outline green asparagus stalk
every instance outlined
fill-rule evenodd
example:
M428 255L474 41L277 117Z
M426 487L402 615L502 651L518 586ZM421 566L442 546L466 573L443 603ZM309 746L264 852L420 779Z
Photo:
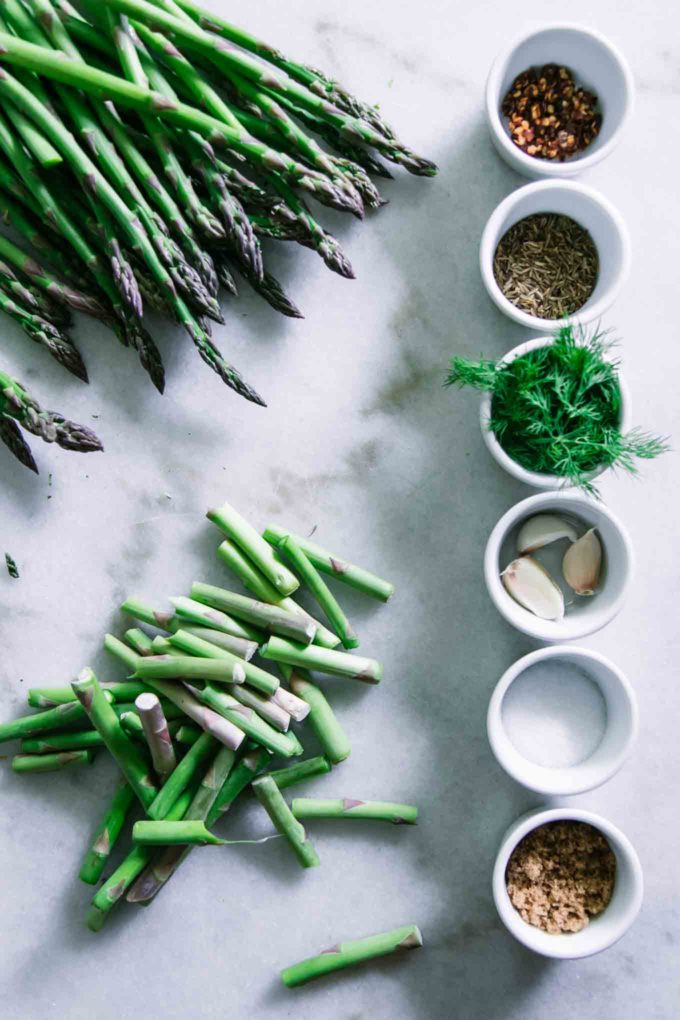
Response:
M158 680L151 680L147 683L158 693L163 695L181 709L186 716L199 725L201 729L215 737L219 742L234 750L238 748L245 738L244 731L202 704L183 687L174 683Z
M139 628L130 628L125 633L125 638L128 644L138 655L143 656L152 654L152 647L153 643L151 638L143 631Z
M166 818L171 807L201 769L210 756L214 755L219 742L208 733L204 733L188 751L176 766L155 798L147 808L147 812L150 818L160 820Z
M238 669L242 670L244 682L263 694L271 697L275 695L280 685L278 678L260 668L251 662L244 661L225 649L205 649L197 642L201 641L180 630L170 637L169 642L175 649L196 656L217 658L230 665L234 670ZM200 677L220 682L231 682L223 677L222 672L219 667L210 667L213 672L211 677ZM196 675L201 672L196 666Z
M259 644L263 638L262 632L255 628L234 618L228 614L212 608L196 600L182 596L171 599L177 618L174 625L168 629L176 630L184 627L185 621L198 626L205 626L235 637L239 637Z
M69 751L95 749L104 746L103 737L95 730L87 730L72 732L54 733L44 737L29 737L21 740L21 751L26 754L49 754Z
M77 698L71 687L49 687L29 688L27 695L27 702L30 707L37 708L50 708L60 704L76 702ZM110 695L114 702L131 701L145 690L143 684L132 681L101 683L102 689Z
M14 756L12 760L12 771L23 774L50 772L73 766L92 764L95 752L91 750L74 750L48 754L33 755L29 754L22 754Z
M19 427L12 418L5 417L0 414L0 440L20 463L37 474L39 473L38 468L30 449Z
M20 270L31 280L33 284L58 303L97 318L106 319L109 314L98 299L63 282L51 271L39 263L31 256L27 254L5 236L0 235L0 257ZM13 224L23 233L22 223L25 223L26 236L34 244L35 240L29 235L30 227L26 221L11 214Z
M155 656L140 657L137 662L137 667L132 679L140 679L146 681L176 679L200 681L216 680L222 683L244 683L246 661L235 659L198 659L185 655L161 655Z
M62 731L66 728L84 728L90 726L87 713L82 705L75 701L70 703L61 704L44 712L33 715L22 717L0 725L0 742L35 736L53 731Z
M18 303L0 286L0 309L11 318L18 323L29 339L43 347L52 357L72 374L84 382L88 382L88 375L82 356L70 338L50 322L37 313L29 310Z
M206 823L210 829L231 807L240 794L250 785L253 779L269 762L270 756L267 750L259 747L254 748L250 747L234 766L220 790L208 815Z
M351 746L343 729L334 714L323 692L310 681L309 673L287 667L281 667L290 683L293 692L310 706L309 722L325 754L334 765L346 759L351 751Z
M233 636L212 628L188 624L182 624L181 632L200 640L205 643L229 652L239 658L250 661L258 650L258 642Z
M309 715L310 709L309 705L296 695L281 686L280 685L271 697L273 701L286 711L291 718L298 722L302 721Z
M133 738L140 738L145 741L144 731L141 719L136 711L126 710L119 715L119 720L123 728L127 735Z
M383 676L383 665L376 660L310 645L304 648L280 637L271 637L260 653L263 658L305 669L315 670L322 673L353 678L368 684L378 684Z
M348 798L327 800L308 798L297 798L292 801L291 810L298 820L314 818L322 819L351 818L362 820L373 820L390 822L394 824L408 824L413 825L417 824L418 811L417 806L384 802L367 802Z
M12 417L28 432L39 437L47 443L55 442L62 448L84 453L104 450L101 442L89 428L66 419L59 413L43 409L34 397L30 395L20 383L5 373L0 371L0 415Z
M230 504L225 502L220 507L209 509L206 515L242 552L277 590L284 596L289 595L299 587L299 581L287 567L276 560L271 548L257 532Z
M200 736L203 731L197 726L187 724L179 727L175 734L175 739L177 743L189 746L193 745Z
M129 672L135 671L139 656L134 650L114 636L107 633L104 639L104 648L110 653L124 663Z
M276 783L280 790L284 789L320 775L329 773L332 768L330 760L325 756L316 756L277 770L272 770L267 773ZM294 799L293 804L293 813L295 803Z
M98 882L109 859L112 850L119 836L129 811L135 799L135 793L124 779L118 786L107 810L96 831L94 838L81 866L79 877L83 882L93 885Z
M350 649L358 647L359 641L343 610L322 578L300 546L289 534L279 542L278 547L288 559L298 575L311 591L345 648Z
M148 810L157 793L156 786L146 763L137 749L124 732L116 715L91 669L84 669L73 683L73 689L94 726L102 736L107 747L115 759L128 782L144 807Z
M282 596L252 562L244 555L233 541L225 539L218 548L218 556L232 569L246 589L260 601L265 602L311 621L317 628L313 643L334 649L340 643L340 639L311 616L289 596Z
M178 844L195 846L216 845L225 845L226 841L214 835L208 830L203 822L198 820L170 821L148 821L142 820L136 822L133 828L132 838L135 844L163 846L173 846Z
M271 777L265 775L254 779L252 785L253 791L269 816L278 832L286 838L301 864L305 868L315 867L321 864L315 850L308 840L304 826L295 819L276 783Z
M148 744L154 769L162 786L176 767L176 758L166 718L158 696L153 693L143 693L136 698L135 705L138 711L146 740Z
M316 632L316 625L310 620L293 615L286 611L239 594L211 585L200 582L194 582L191 591L192 598L211 607L233 615L259 628L266 633L280 635L304 645L312 641Z
M345 583L370 596L385 602L389 600L394 592L394 586L376 575L341 558L312 542L275 525L269 525L263 533L265 540L275 546L283 539L289 536L297 543L316 569Z
M218 689L207 683L203 689L198 689L187 685L190 692L196 699L222 716L245 733L248 737L271 751L284 757L291 757L298 754L298 742L293 733L280 733L257 714L255 710L239 703L234 697L225 690Z
M342 943L323 951L320 955L304 960L285 969L281 973L282 982L287 987L292 988L338 970L397 952L418 948L423 945L422 935L416 925L408 925L387 932L365 938Z
M135 597L129 597L121 606L121 610L128 615L142 622L161 629L166 630L171 626L175 617L175 610L157 610Z

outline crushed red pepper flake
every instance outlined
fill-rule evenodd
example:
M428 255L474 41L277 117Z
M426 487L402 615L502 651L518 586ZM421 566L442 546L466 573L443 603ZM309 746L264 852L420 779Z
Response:
M521 149L534 158L562 161L586 149L599 133L602 121L597 95L577 85L569 69L555 64L548 64L540 68L530 68L518 75L503 100L502 113L507 118L512 141Z

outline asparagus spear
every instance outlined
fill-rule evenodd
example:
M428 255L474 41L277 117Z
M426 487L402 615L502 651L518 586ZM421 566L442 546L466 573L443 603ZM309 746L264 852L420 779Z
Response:
M130 597L124 601L121 607L122 611L140 621L161 629L167 630L174 620L175 615L174 610L157 610L135 597Z
M50 708L60 704L78 701L71 687L63 687L41 687L29 688L27 692L27 702L30 707L37 708ZM144 691L144 686L140 683L129 681L101 683L102 689L110 695L114 702L128 701L132 700Z
M235 619L228 614L207 606L201 602L183 596L170 599L179 619L174 626L167 628L175 630L184 627L184 621L200 626L205 626L235 637L243 638L259 644L263 637L261 631L241 621Z
M177 763L167 722L161 705L157 695L152 693L142 693L135 699L135 705L139 713L144 733L151 755L153 766L161 784L164 784L175 768Z
M97 828L95 836L83 861L79 874L81 881L92 885L96 884L101 876L110 856L112 850L119 836L128 813L135 799L135 793L125 780L121 780L102 820Z
M130 673L135 670L139 656L134 650L114 636L110 634L106 634L103 642L105 649L125 664Z
M389 600L394 592L394 586L376 575L341 558L312 542L275 525L268 525L263 534L265 539L274 546L288 536L294 539L317 570L336 578L364 593L385 602Z
M289 714L291 718L298 722L302 721L309 715L310 709L309 705L296 695L281 686L280 685L271 697L274 702L279 705Z
M271 548L257 532L230 504L225 502L220 507L208 509L206 516L213 523L231 540L277 590L284 596L289 595L299 587L299 581L287 567L276 560Z
M39 437L48 443L55 442L64 449L82 452L102 451L103 447L96 435L88 428L66 419L59 413L43 409L33 397L14 379L0 370L0 415L10 416L16 419L25 430Z
M343 610L320 575L297 542L288 534L278 543L278 547L288 559L300 578L308 587L319 604L331 625L340 638L344 648L351 649L358 647L359 641Z
M13 419L0 414L0 440L20 463L37 474L38 472L38 467L32 455L30 448L24 438L19 427Z
M307 868L319 866L320 862L315 850L308 840L304 826L296 820L281 793L276 783L270 776L265 775L254 779L252 785L254 793L266 811L279 833L286 838L303 867Z
M59 770L67 767L91 764L94 758L94 750L74 750L48 754L35 755L29 754L22 754L14 756L12 760L12 768L14 772L25 774L30 773L40 773Z
M160 656L139 657L133 679L140 679L145 681L174 679L195 680L216 680L222 683L244 683L246 662L235 657L228 659L198 659L184 655L160 655ZM225 652L225 657L230 654Z
M196 846L213 845L225 845L226 841L212 834L201 820L165 821L148 821L142 820L135 823L132 836L134 844L172 846L179 844Z
M324 951L319 955L302 961L284 969L281 973L282 982L287 988L295 987L330 973L350 966L397 952L418 948L423 945L422 935L416 925L408 925L381 934L338 944Z
M95 730L87 730L73 732L51 733L43 737L29 737L21 740L21 751L26 754L49 754L69 751L95 749L104 746L103 737Z
M218 587L195 581L191 589L192 598L213 608L232 614L267 633L284 636L304 645L308 645L313 639L316 633L316 625L310 619L293 615L279 608Z
M139 628L130 628L125 633L125 638L127 642L137 655L144 656L152 654L153 646L152 639L144 632Z
M251 662L244 661L225 649L207 650L197 643L199 639L193 638L180 630L169 638L170 644L175 648L190 654L198 655L203 657L211 656L222 660L226 665L230 664L233 669L241 669L244 677L244 682L264 694L270 697L274 696L280 685L277 677L263 670ZM211 666L212 677L201 676L201 678L214 680L218 682L230 682L223 674L219 667ZM196 673L202 673L199 667L195 667Z
M100 686L92 670L84 669L73 683L73 689L94 726L102 736L107 747L115 759L128 782L144 807L148 809L153 802L157 792L156 786L146 763L135 746L125 734L115 713Z
M29 310L18 303L0 286L0 309L17 322L30 339L45 348L54 359L83 382L88 382L87 371L81 355L71 339L59 329L39 314Z
M0 725L0 742L35 736L53 731L61 731L67 728L83 728L89 725L88 716L83 706L75 701L67 704L61 704L47 711L28 716L22 717Z
M175 801L200 771L209 757L214 755L219 742L208 733L204 733L191 747L183 758L178 763L153 801L147 808L147 812L150 818L157 820L164 819Z
M256 653L258 648L258 642L233 636L218 630L210 628L186 623L181 626L181 633L191 636L213 646L230 652L239 658L250 661Z
M265 748L251 746L235 765L229 774L227 779L220 790L209 812L206 823L210 829L231 807L240 794L250 785L253 779L266 765L269 761L270 755Z
M351 748L348 738L333 712L322 691L312 683L308 673L298 670L294 670L290 667L281 667L289 682L294 693L310 706L309 722L325 754L333 764L339 763L349 756Z
M222 716L245 733L248 737L271 751L284 757L292 757L299 753L299 743L293 733L280 733L257 714L254 709L244 706L225 690L220 690L207 683L203 689L199 689L186 685L191 694L198 700Z
M162 694L176 705L193 721L227 747L236 750L241 744L245 738L243 730L237 727L217 713L204 706L186 690L182 687L172 683L159 680L149 680L148 684L158 693Z
M349 798L325 800L309 798L297 798L292 801L291 810L298 820L314 818L325 819L346 818L385 821L395 824L408 824L413 825L417 824L418 810L416 806L383 802L368 802Z
M303 647L280 637L272 636L260 652L263 658L294 666L318 671L323 673L354 678L368 684L378 684L383 676L383 665L376 660L311 645Z
M51 298L58 303L101 319L106 319L108 314L101 302L94 296L81 291L59 280L57 276L23 251L5 236L0 235L0 256L20 270L39 288ZM24 232L20 224L25 223L26 237L33 242L28 223L12 214L11 218L14 225Z
M200 737L202 731L199 727L188 724L179 727L175 734L175 740L180 744L190 746Z
M332 768L330 760L324 756L316 756L277 770L272 770L267 773L276 783L280 790L284 789L320 775L329 773ZM294 799L293 806L296 803Z

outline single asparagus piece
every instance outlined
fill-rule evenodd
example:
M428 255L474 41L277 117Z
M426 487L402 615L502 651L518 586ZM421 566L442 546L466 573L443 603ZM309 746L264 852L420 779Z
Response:
M323 819L334 818L354 818L362 820L373 820L390 822L394 824L417 824L418 808L412 805L383 802L369 802L353 799L331 799L297 798L292 801L291 809L296 818L300 819L318 818Z
M132 837L134 844L172 846L179 844L196 846L213 845L226 845L226 841L212 834L201 820L165 821L150 821L142 820L136 822L133 827Z
M0 440L20 463L37 474L39 473L38 468L30 449L14 419L0 415Z
M167 722L158 697L155 693L143 693L136 698L135 705L138 711L151 755L153 766L161 784L164 784L170 775L175 769L177 763Z
M88 928L95 932L102 928L110 912L125 894L127 890L153 857L151 848L144 846L135 846L119 866L103 884L94 896L86 921ZM166 818L173 821L182 819L192 800L192 793L187 790L174 802Z
M218 587L200 582L194 582L191 591L192 598L218 610L232 614L269 634L275 634L289 638L301 644L309 644L315 636L316 626L312 621L302 617L298 617L276 607Z
M237 798L251 783L254 777L264 768L271 758L266 749L258 747L250 747L234 766L218 794L206 820L206 824L210 828L229 810Z
M139 657L133 679L140 679L144 681L178 679L199 681L216 680L222 683L244 683L246 661L237 659L199 659L186 655L160 655L156 656Z
M87 369L79 351L68 335L39 314L28 310L19 304L4 290L0 287L0 309L19 324L29 339L45 348L52 357L72 374L84 382L88 382Z
M127 642L138 655L143 656L152 654L152 639L143 631L139 628L130 628L125 633L125 638Z
M233 636L211 628L188 624L183 624L181 628L182 633L189 635L219 648L230 652L239 658L250 661L258 650L258 642Z
M239 668L243 671L244 682L267 696L272 697L280 686L278 678L260 668L251 662L244 661L225 649L214 649L207 650L197 643L201 639L196 639L181 630L170 637L169 642L175 649L193 655L220 659L226 664L231 664L233 669ZM219 682L230 682L222 677L222 672L216 667L211 667L213 674L209 679L215 680Z
M135 793L124 779L118 786L107 810L96 831L94 838L81 866L79 877L83 882L93 885L98 882L109 859L112 850L119 836L129 811L135 799Z
M200 701L190 695L188 691L179 685L159 680L149 680L148 683L157 693L162 694L177 706L187 716L205 731L213 736L220 742L235 751L241 744L245 738L244 732L217 713L204 706Z
M132 738L140 738L145 740L144 731L141 720L136 711L126 710L119 715L120 722L125 732Z
M185 621L198 626L206 626L232 636L242 638L259 644L264 637L261 631L247 624L237 620L228 614L212 608L196 600L182 596L170 599L174 606L177 619L171 627L167 628L173 630L184 629Z
M301 722L309 715L310 709L309 705L296 695L281 686L279 686L272 696L272 701L279 705L297 722Z
M100 686L92 670L84 669L73 683L73 689L95 728L100 732L108 749L115 759L128 782L144 807L149 809L157 793L156 785L146 763L138 750L125 733L115 713Z
M308 840L304 826L295 819L276 783L271 777L264 775L254 779L252 785L253 791L269 816L278 832L287 839L290 845L303 867L307 868L319 866L320 862L315 850Z
M22 754L14 756L12 760L12 771L19 773L40 773L59 770L68 767L89 764L93 761L95 752L91 750L75 750L49 754L34 755L30 754Z
M206 515L242 552L259 570L272 585L283 595L289 595L299 587L299 581L287 567L276 560L271 548L257 532L230 504L225 502L220 507L209 509Z
M332 768L330 760L325 756L316 756L277 770L272 770L267 773L276 783L280 790L284 789L320 775L329 773ZM294 799L293 804L293 813L295 803Z
M30 707L37 708L50 708L60 704L76 702L77 698L71 687L43 687L29 688L27 695L27 702ZM144 686L140 683L132 681L125 681L121 682L101 683L102 689L110 694L114 702L131 701L144 691Z
M280 733L257 714L254 709L244 706L225 690L215 688L209 683L203 688L199 689L186 685L191 694L198 700L222 716L245 733L248 737L271 751L284 757L297 756L299 743L293 733Z
M218 556L232 569L246 589L260 601L265 602L311 621L317 628L313 643L330 648L336 647L340 642L339 638L310 615L289 596L282 596L252 562L244 555L233 541L225 539L218 548Z
M397 952L418 948L423 945L422 935L417 925L408 925L381 934L338 944L324 951L319 955L302 961L284 969L281 973L282 982L287 988L295 987L338 970Z
M37 288L61 305L100 319L108 319L108 312L97 298L63 282L50 270L42 265L3 235L0 235L0 257L23 272ZM13 212L9 216L14 226L27 236L28 240L35 245L36 238L31 235L30 223ZM52 246L51 242L46 242L51 251ZM39 238L37 247L42 248ZM3 209L7 201L3 198Z
M300 546L289 534L279 542L278 547L288 559L298 575L311 591L332 627L339 636L344 647L350 649L358 647L359 641L343 610L318 572Z
M309 722L325 754L334 765L346 759L351 751L351 746L344 731L322 691L312 683L308 673L288 667L281 667L294 693L310 706Z
M282 733L288 732L291 718L290 714L272 698L267 698L250 689L247 685L233 685L228 688L228 692L241 704L255 710L259 716Z
M177 743L189 746L193 745L200 736L203 731L197 726L187 724L179 727L175 734L175 739Z
M288 536L294 539L307 557L318 570L343 582L370 596L385 602L389 600L394 592L394 586L376 575L341 558L312 542L275 525L269 525L263 533L265 539L274 546Z
M60 413L43 409L34 397L30 395L20 383L5 373L0 371L0 416L4 415L16 419L25 430L48 443L55 442L64 449L85 453L104 450L97 436L88 428L66 419Z
M135 670L139 656L134 650L114 636L107 633L104 639L104 648L113 655L125 664L126 668L131 672Z
M284 290L280 282L270 273L265 271L261 280L256 277L240 264L237 268L240 275L246 280L253 290L269 304L273 309L286 316L292 318L303 319L304 315Z
M310 645L303 647L280 637L271 637L259 654L266 659L327 674L350 677L368 684L378 684L383 676L383 665L376 660Z
M68 732L50 734L44 737L29 737L21 740L21 752L28 754L45 754L69 751L93 749L104 746L103 737L95 730L87 730L83 731Z
M204 733L188 751L184 757L180 760L151 804L147 806L147 813L151 819L160 820L166 818L171 807L201 769L210 756L214 755L219 742L208 733Z
M89 726L88 715L83 706L76 701L70 703L60 704L51 709L40 713L19 718L0 725L0 742L35 736L53 731L59 732L67 728L84 728Z
M175 610L159 610L155 609L136 597L132 597L125 600L121 606L121 610L128 615L140 621L152 626L165 630L169 629L175 617Z

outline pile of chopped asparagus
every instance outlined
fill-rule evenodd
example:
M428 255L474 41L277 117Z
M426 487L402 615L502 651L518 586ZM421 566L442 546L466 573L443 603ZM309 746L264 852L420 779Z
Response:
M90 884L99 883L133 805L145 815L132 826L132 849L98 887L86 924L96 932L121 900L146 903L156 895L195 845L223 844L211 829L249 787L304 868L318 866L319 858L302 823L307 818L375 819L400 824L416 824L418 809L412 805L354 799L295 799L288 805L282 790L330 771L350 755L350 743L325 694L310 671L377 684L384 674L380 661L354 653L360 641L323 575L329 576L386 603L394 587L377 576L284 529L271 526L261 536L232 506L226 504L206 514L224 535L217 555L234 572L249 596L197 581L188 596L170 597L168 608L154 608L138 598L127 598L121 610L136 623L120 638L107 633L103 646L127 667L128 679L102 683L86 668L69 687L29 688L28 704L40 712L0 725L0 741L21 738L21 752L11 760L15 773L35 773L88 764L101 747L110 751L122 775L82 863L80 878ZM302 583L316 601L327 622L318 622L292 596ZM309 730L322 754L302 758ZM257 654L266 666L275 663L286 683L254 660ZM292 724L301 724L300 737Z
M0 6L0 214L20 239L18 244L0 234L0 307L70 372L87 382L85 362L67 332L74 308L107 322L124 345L133 349L159 392L164 389L164 369L159 351L141 319L147 306L185 327L203 360L235 391L257 405L265 401L223 357L211 339L211 321L223 323L218 288L236 295L235 273L275 309L287 316L300 317L298 308L263 264L262 240L293 241L317 252L331 270L350 279L354 273L337 240L321 226L306 199L361 216L384 203L370 175L390 178L382 158L424 177L436 174L436 166L405 147L375 107L362 103L318 70L294 62L255 37L187 0L56 0L6 0ZM25 464L27 456L6 416L25 421L0 401L0 437Z

